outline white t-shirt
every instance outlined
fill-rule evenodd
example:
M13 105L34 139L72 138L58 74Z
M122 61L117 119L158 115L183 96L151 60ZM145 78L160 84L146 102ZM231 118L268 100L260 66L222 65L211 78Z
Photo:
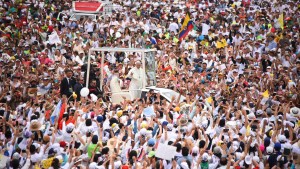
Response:
M233 42L235 45L236 46L242 45L241 44L243 40L243 38L241 37L236 37L236 35L233 39Z
M89 32L93 32L94 26L93 22L87 22L85 26L86 31Z
M172 22L169 26L169 31L171 32L175 32L173 33L177 34L177 31L179 28L178 24L174 22Z
M210 26L205 23L202 23L202 31L201 35L208 35L208 32L210 28Z

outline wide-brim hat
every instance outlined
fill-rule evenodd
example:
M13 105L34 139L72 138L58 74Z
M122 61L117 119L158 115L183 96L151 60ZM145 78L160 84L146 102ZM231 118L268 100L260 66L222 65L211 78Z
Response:
M27 93L28 93L29 98L30 97L34 97L37 93L37 88L29 88Z
M186 126L188 124L188 120L186 116L184 116L180 118L179 121L181 125L182 126Z
M47 105L46 103L45 109L48 110L52 110L54 106L53 105L48 103Z
M32 131L36 131L40 130L41 126L42 126L40 122L36 120L32 120L30 124L30 130Z
M300 112L300 108L296 107L292 107L290 110L290 114L293 116L299 116Z

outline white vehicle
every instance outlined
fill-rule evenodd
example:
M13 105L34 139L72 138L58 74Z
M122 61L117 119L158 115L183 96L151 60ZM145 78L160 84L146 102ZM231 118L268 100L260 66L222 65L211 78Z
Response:
M142 76L141 78L143 82L146 82L146 78L148 82L149 83L142 83L142 88L140 89L135 89L142 92L141 97L143 97L143 94L147 93L152 88L155 92L159 92L163 98L165 98L169 103L174 95L176 99L179 95L180 94L170 89L160 88L155 87L156 85L156 66L155 61L156 49L150 49L128 48L110 48L104 47L106 48L93 48L89 49L88 62L87 69L86 86L88 87L89 82L90 62L90 57L93 52L100 52L101 54L101 65L104 65L104 61L106 60L106 55L103 53L108 52L114 52L135 53L139 53L141 57L142 67L145 72ZM122 102L124 97L128 100L133 100L138 98L131 98L130 91L128 90L120 90L116 91L115 92L113 88L110 88L111 92L109 92L111 95L111 99L112 103L118 103ZM100 88L103 92L102 88L104 81L104 76L105 72L104 67L101 67L100 82ZM182 96L179 101L183 101L186 98Z
M146 95L151 89L155 92L153 93L160 93L161 99L163 98L167 100L169 102L171 102L172 97L175 97L177 99L180 94L179 93L174 91L170 89L162 88L158 88L154 86L149 86L151 87L147 87L144 89L142 89L142 94L141 98L147 97L146 96ZM186 98L183 96L180 97L180 102L183 102Z

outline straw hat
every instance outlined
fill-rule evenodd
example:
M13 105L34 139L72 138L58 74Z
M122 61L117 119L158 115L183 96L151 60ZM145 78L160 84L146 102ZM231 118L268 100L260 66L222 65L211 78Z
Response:
M34 97L37 93L37 88L29 88L27 93L28 93L29 98L30 97Z
M188 122L188 119L186 115L183 115L179 120L179 121L181 125L182 126L186 126Z
M53 107L55 107L51 104L47 103L45 107L46 110L52 110Z
M36 131L40 130L41 126L41 123L40 122L36 120L32 120L30 126L30 130L32 131Z

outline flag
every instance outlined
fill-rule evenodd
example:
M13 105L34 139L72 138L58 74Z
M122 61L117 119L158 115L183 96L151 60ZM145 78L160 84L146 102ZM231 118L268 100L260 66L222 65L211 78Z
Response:
M185 38L188 34L194 27L193 22L191 21L189 21L187 26L186 29L182 30L179 34L179 39L180 41Z
M267 89L262 95L264 98L268 98L269 97L269 93Z
M279 17L278 21L280 25L281 29L284 29L284 20L283 13L281 13Z
M179 32L182 32L183 31L185 27L187 27L188 24L190 20L190 17L188 13L187 13L185 17L184 21Z
M55 110L53 111L50 117L50 120L51 124L54 124L56 119L59 115L60 111L61 111L62 101L60 100L56 106Z

